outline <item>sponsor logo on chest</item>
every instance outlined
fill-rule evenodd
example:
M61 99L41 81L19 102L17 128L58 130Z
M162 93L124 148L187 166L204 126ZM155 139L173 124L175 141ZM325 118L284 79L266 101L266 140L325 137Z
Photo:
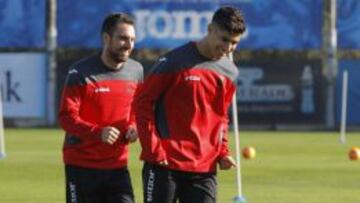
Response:
M110 92L110 88L108 87L99 87L94 90L95 93L99 93Z
M185 81L201 81L201 78L199 76L193 75L189 75L191 76L186 76L185 79Z

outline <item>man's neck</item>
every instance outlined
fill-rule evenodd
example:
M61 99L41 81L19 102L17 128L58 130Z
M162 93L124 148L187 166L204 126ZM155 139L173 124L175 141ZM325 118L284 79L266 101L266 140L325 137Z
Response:
M201 41L196 42L196 46L200 54L205 57L209 59L212 59L213 58L210 52L208 51L210 50L208 46L207 38L204 38L200 40Z
M107 67L112 70L119 70L122 66L124 63L125 62L118 63L114 62L108 55L106 55L104 51L101 54L101 59L105 65Z

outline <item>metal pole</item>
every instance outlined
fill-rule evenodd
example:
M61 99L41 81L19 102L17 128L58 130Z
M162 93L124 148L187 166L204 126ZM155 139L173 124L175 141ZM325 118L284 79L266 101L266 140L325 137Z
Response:
M237 192L237 196L234 197L234 202L246 202L246 198L243 196L242 187L241 170L240 151L240 139L239 135L238 118L237 101L236 96L236 92L235 92L232 99L232 113L234 132L235 137L236 155L236 168ZM231 53L230 56L230 60L234 61L233 60L233 53Z
M327 89L326 118L326 125L327 129L334 129L335 125L335 81L337 73L338 68L337 53L337 39L336 20L337 16L336 11L336 0L328 0L324 1L325 5L325 18L324 22L325 22L324 30L323 53L326 53L324 59L323 57L323 62L326 66Z
M56 16L57 10L57 0L47 0L47 27L46 46L48 70L48 76L47 81L48 85L47 98L47 113L46 117L48 126L53 126L55 123L56 95L56 62L57 34Z
M347 108L348 90L348 72L346 69L343 73L342 94L341 115L340 136L340 143L345 144L346 142L346 131L347 113Z
M5 138L4 125L3 120L4 116L3 111L2 94L2 90L0 88L0 160L5 158L6 157L5 142Z

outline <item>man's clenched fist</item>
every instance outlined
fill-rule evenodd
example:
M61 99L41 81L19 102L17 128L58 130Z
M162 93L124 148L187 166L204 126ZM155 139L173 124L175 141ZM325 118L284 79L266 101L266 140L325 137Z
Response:
M109 144L113 144L118 139L120 135L120 131L116 128L111 126L107 126L102 129L101 138L102 142Z
M131 143L136 141L138 137L138 134L136 128L132 127L129 127L125 136L126 139Z

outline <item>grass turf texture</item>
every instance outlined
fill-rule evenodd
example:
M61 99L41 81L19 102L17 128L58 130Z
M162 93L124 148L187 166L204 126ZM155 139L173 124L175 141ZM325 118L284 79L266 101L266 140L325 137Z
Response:
M253 145L257 151L257 157L253 160L242 160L243 191L248 203L326 203L330 202L345 203L355 203L360 202L359 192L360 188L360 161L349 161L347 153L351 146L360 146L360 133L348 133L346 146L338 143L338 133L321 132L241 132L241 146ZM63 131L56 129L6 129L5 134L7 157L0 161L0 202L5 203L19 202L24 203L47 202L51 203L64 202L64 176L61 155L61 149L63 138ZM220 171L218 177L218 203L231 202L237 191L236 186L236 171ZM137 160L140 149L138 143L131 147L131 159L129 168L131 173L137 202L142 202L141 177L142 164Z

